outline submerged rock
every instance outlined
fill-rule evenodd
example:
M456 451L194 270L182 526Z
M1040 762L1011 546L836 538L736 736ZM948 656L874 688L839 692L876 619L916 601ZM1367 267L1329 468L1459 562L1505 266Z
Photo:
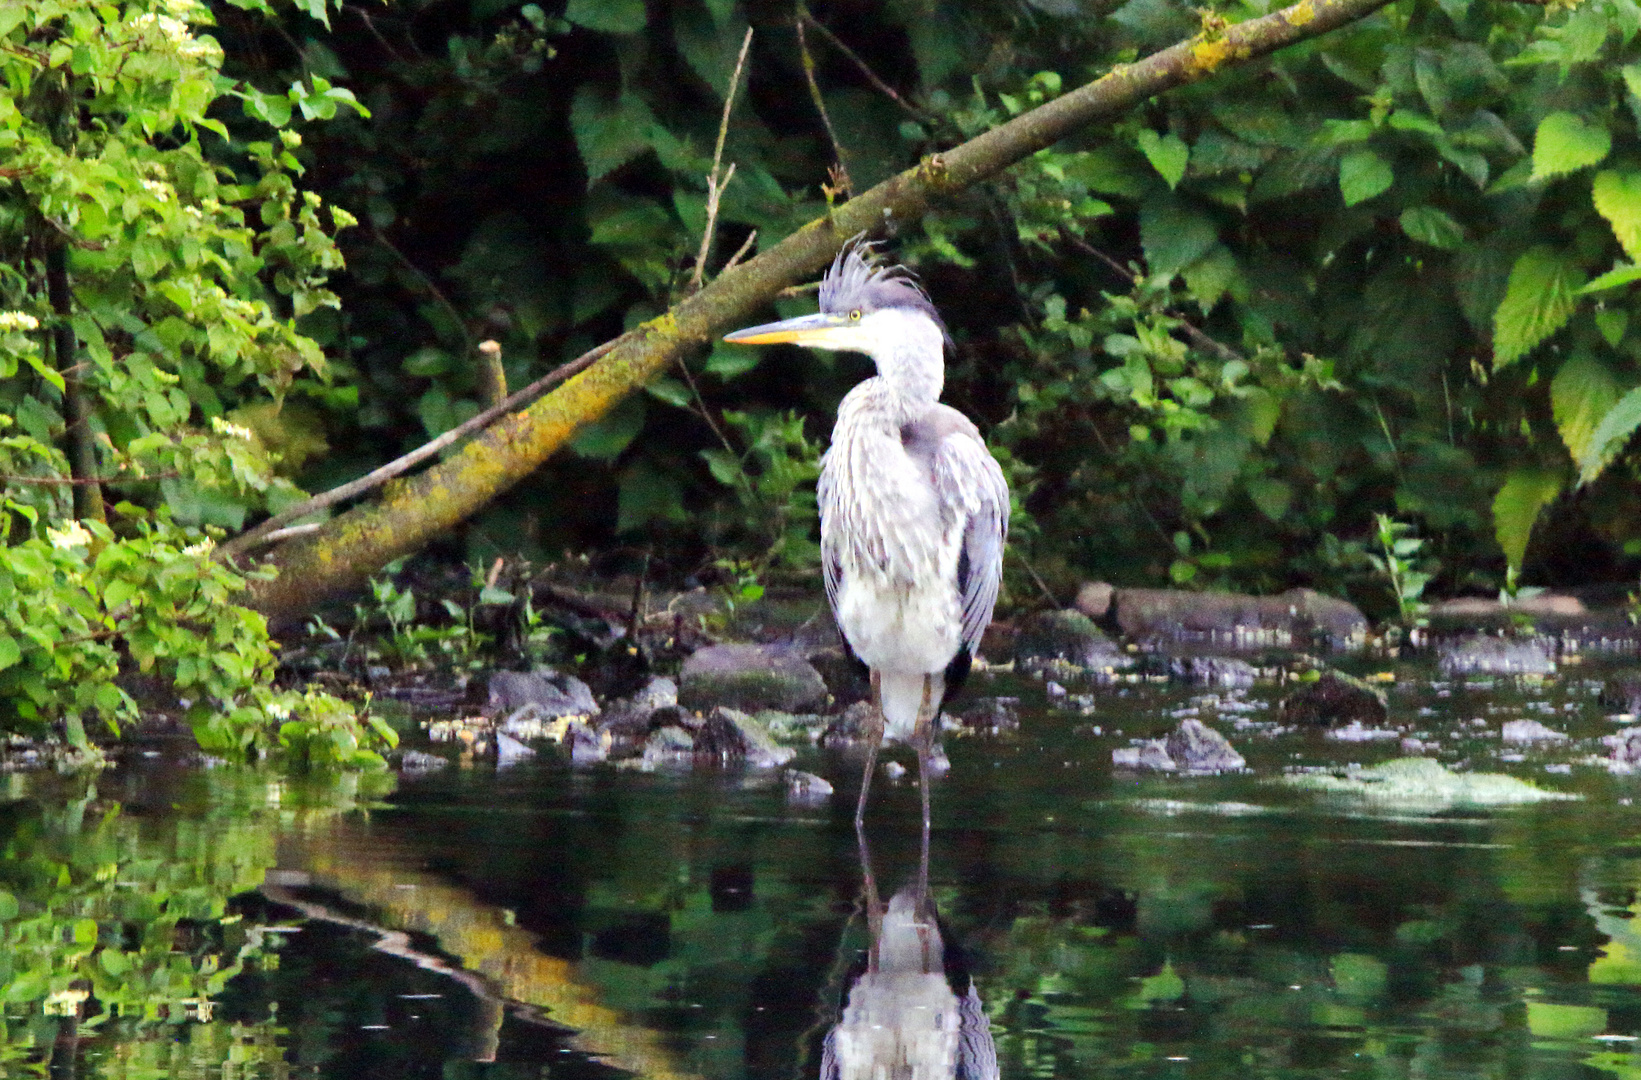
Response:
M1505 774L1455 773L1430 758L1401 758L1366 768L1351 768L1339 773L1321 772L1284 775L1281 782L1325 794L1347 796L1401 809L1435 809L1456 806L1493 806L1582 798L1575 794L1547 790Z
M677 695L677 687L672 679L658 675L630 698L610 703L598 721L597 730L608 742L609 756L624 757L640 753L651 731L667 722L678 723Z
M1286 648L1348 650L1364 646L1368 624L1362 613L1347 601L1299 588L1275 596L1263 597L1224 592L1126 588L1114 590L1110 601L1123 634L1136 641L1157 644L1198 644L1217 648L1244 649Z
M1549 728L1539 721L1531 719L1519 719L1503 723L1501 730L1502 742L1514 744L1528 744L1538 742L1565 741L1569 739L1569 735Z
M1600 702L1603 707L1616 712L1635 714L1641 713L1641 675L1632 673L1612 677L1604 683L1600 696Z
M1236 658L1213 656L1192 656L1188 657L1174 657L1169 660L1169 673L1176 677L1209 685L1230 688L1245 688L1253 685L1257 677L1257 669L1247 662Z
M1550 645L1540 638L1513 638L1484 635L1471 635L1443 642L1438 647L1438 663L1443 675L1478 674L1552 674L1557 669Z
M1386 694L1364 681L1340 672L1330 670L1322 673L1316 681L1302 685L1281 701L1280 714L1283 723L1317 726L1329 726L1353 723L1370 726L1382 723L1389 717Z
M1028 617L1021 623L1015 635L1014 658L1018 666L1026 670L1053 661L1060 661L1084 668L1103 670L1130 666L1132 661L1089 617L1074 609L1040 612Z
M834 719L820 737L820 746L830 750L848 749L865 744L870 727L875 723L875 709L869 701L860 701L852 704Z
M1625 728L1611 735L1603 737L1602 742L1611 748L1609 767L1616 772L1632 772L1641 767L1641 725Z
M986 697L974 701L961 714L946 717L946 729L979 735L997 735L1018 730L1020 725L1018 710L1020 701L1019 697Z
M504 732L498 731L495 736L495 744L498 768L507 768L534 757L536 752L521 741Z
M402 775L413 776L424 775L447 767L449 762L446 758L436 755L407 748L399 755L398 768Z
M579 721L572 721L566 727L563 744L569 751L572 764L582 766L594 764L608 759L613 743L612 737L608 732L598 731Z
M641 762L646 766L689 766L693 761L695 741L693 735L681 727L669 725L658 728L650 734L644 745Z
M1164 739L1144 741L1134 746L1113 750L1113 764L1120 767L1192 774L1205 774L1239 770L1246 767L1246 762L1223 735L1197 720L1187 718Z
M803 657L787 649L751 644L712 645L694 653L684 664L680 674L679 703L685 707L704 712L718 706L751 711L774 709L787 712L805 712L825 703L828 688L815 668Z
M812 773L790 768L784 775L789 803L812 804L824 802L834 794L834 787L830 782Z
M715 757L724 762L743 761L754 767L771 767L783 765L794 756L794 750L779 745L755 718L738 710L721 706L714 709L694 735L695 755Z

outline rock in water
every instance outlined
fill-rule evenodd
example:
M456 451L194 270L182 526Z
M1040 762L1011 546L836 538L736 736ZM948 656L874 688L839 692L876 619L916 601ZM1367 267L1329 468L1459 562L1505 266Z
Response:
M1565 741L1569 738L1567 734L1553 730L1536 720L1530 719L1519 719L1503 723L1501 730L1502 742L1516 744L1526 744L1538 742Z
M1641 725L1624 728L1616 733L1603 737L1602 741L1612 749L1609 767L1616 772L1633 772L1641 765Z
M765 708L794 713L810 711L826 702L828 688L815 668L800 656L787 650L752 644L715 645L697 651L684 663L680 675L679 704L702 713L719 706L754 712Z
M1352 676L1330 670L1322 673L1315 682L1305 684L1282 700L1280 707L1281 720L1285 723L1318 726L1330 726L1357 723L1370 728L1388 719L1387 701L1383 692Z
M786 764L796 753L791 749L778 745L764 728L751 716L738 710L719 706L712 711L695 736L694 748L697 755L714 756L725 762L742 760L755 767L772 767Z
M527 707L536 719L553 720L568 716L588 717L598 714L600 709L588 685L573 676L560 674L546 668L530 672L498 671L490 675L487 684L487 713L492 716L512 714Z
M1438 647L1438 661L1440 669L1445 675L1484 674L1552 674L1557 670L1550 646L1539 638L1508 638L1483 635L1472 635L1441 643Z
M1122 767L1194 774L1205 774L1239 770L1246 767L1245 760L1220 733L1197 720L1188 718L1181 722L1178 728L1163 740L1149 740L1138 745L1113 751L1113 764Z
M1102 670L1128 666L1132 661L1085 615L1078 611L1068 610L1040 612L1025 619L1016 633L1014 659L1023 669L1057 659L1080 667Z
M1321 648L1336 650L1360 649L1365 643L1367 620L1351 603L1303 588L1265 597L1213 591L1123 588L1114 590L1111 601L1119 627L1130 640L1159 645L1195 645L1214 649Z
M1181 772L1216 772L1240 770L1245 767L1245 760L1231 745L1223 735L1197 720L1188 718L1182 721L1178 728L1165 739L1165 750Z
M834 792L834 787L830 782L814 774L790 768L784 775L787 787L788 802L800 804L816 804L825 802Z
M1250 687L1256 681L1257 671L1251 664L1240 659L1214 656L1173 657L1169 663L1170 674L1191 681L1227 688Z

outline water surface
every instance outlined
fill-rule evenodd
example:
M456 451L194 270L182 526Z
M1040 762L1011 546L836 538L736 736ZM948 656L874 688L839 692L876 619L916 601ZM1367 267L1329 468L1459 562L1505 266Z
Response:
M5 1075L173 1076L815 1078L828 1032L859 1002L871 933L853 817L854 762L814 751L796 762L838 783L831 803L793 806L774 776L730 771L649 774L608 768L574 771L547 756L499 773L482 761L413 780L292 780L245 769L186 770L143 759L95 778L11 777L0 862ZM1615 723L1597 703L1594 675L1573 667L1558 680L1437 683L1406 670L1391 689L1392 720L1428 754L1461 769L1509 772L1582 799L1492 810L1325 798L1271 781L1288 769L1399 756L1401 739L1345 742L1275 728L1275 685L1240 694L1150 683L1076 687L1051 708L1038 683L1004 678L975 692L1022 696L1022 730L1000 738L947 736L953 771L936 785L926 904L938 912L936 967L952 995L926 979L912 1009L977 1000L1003 1077L1632 1077L1641 1027L1641 818L1631 803L1641 785L1598 764ZM1110 751L1194 715L1229 735L1252 767L1245 775L1198 778L1113 773ZM868 821L873 871L884 905L919 869L916 767L901 782L877 781ZM1502 723L1532 717L1571 738L1538 750L1501 744ZM878 1075L938 1075L909 1060Z

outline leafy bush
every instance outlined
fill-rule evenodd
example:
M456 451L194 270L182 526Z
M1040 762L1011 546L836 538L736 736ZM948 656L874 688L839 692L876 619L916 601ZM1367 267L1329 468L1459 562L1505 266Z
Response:
M59 720L71 742L84 743L86 718L95 715L113 729L136 717L136 704L115 680L123 667L161 676L184 700L203 747L246 753L283 746L313 761L368 762L382 735L335 700L272 690L273 653L262 617L233 603L245 577L211 557L212 536L300 496L248 419L272 427L288 394L330 400L324 355L297 320L337 300L323 281L342 261L329 233L353 219L297 188L299 135L287 129L261 141L238 141L218 114L237 95L262 131L288 123L293 106L314 118L353 101L351 94L312 78L277 96L221 79L222 47L198 30L213 18L196 0L142 0L121 6L47 0L0 10L0 154L0 522L0 727L42 734ZM111 508L102 501L105 487L126 496Z

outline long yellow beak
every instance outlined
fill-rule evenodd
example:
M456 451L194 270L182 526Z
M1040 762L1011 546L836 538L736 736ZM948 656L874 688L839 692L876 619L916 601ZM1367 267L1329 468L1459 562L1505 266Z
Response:
M846 316L826 313L817 313L772 323L759 325L733 332L725 336L724 341L731 343L753 345L789 343L810 347L837 349L853 348L842 339L854 326Z

